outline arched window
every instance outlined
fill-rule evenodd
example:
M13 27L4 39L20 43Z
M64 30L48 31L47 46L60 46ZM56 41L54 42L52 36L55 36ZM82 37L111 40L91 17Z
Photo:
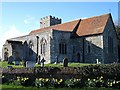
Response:
M109 53L113 53L113 38L109 36L108 37L108 51Z
M66 43L59 43L59 53L62 54L67 54L67 47Z
M87 42L87 53L91 53L91 42Z
M33 49L33 45L34 46L32 41L30 39L29 44L29 48Z
M30 39L29 44L29 55L32 55L33 53L33 47L34 45L32 41Z
M76 46L73 46L73 55L76 51Z
M77 62L80 62L80 53L77 53Z
M41 54L45 55L47 42L45 38L42 38L40 42L41 52Z

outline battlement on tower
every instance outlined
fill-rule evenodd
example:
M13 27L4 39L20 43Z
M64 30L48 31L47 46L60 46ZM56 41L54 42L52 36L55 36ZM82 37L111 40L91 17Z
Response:
M62 24L61 23L62 20L59 18L57 18L53 16L49 15L49 16L44 17L40 19L40 28L44 28L47 27L58 24Z

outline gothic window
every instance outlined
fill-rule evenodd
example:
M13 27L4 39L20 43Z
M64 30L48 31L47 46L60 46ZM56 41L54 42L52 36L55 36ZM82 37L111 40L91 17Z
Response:
M29 48L33 49L33 45L34 46L32 41L30 41L29 44Z
M91 53L91 42L88 42L87 45L87 53Z
M45 54L45 42L43 45L43 54Z
M67 54L67 47L66 43L59 43L59 53L62 54Z
M88 44L88 53L90 53L91 47L90 49L90 44Z
M80 62L80 53L77 53L77 62Z
M33 53L33 46L34 46L32 41L30 41L29 44L29 55L32 55Z
M108 37L108 51L109 53L113 53L113 38L109 36Z
M75 45L74 47L73 45L73 55L75 53L76 49Z
M43 49L43 45L41 44L41 55L43 50L42 49Z
M62 47L62 44L60 42L59 47L59 52L61 55L62 49L61 51Z
M41 50L41 54L45 55L47 42L46 39L42 38L40 44L41 49L40 52Z

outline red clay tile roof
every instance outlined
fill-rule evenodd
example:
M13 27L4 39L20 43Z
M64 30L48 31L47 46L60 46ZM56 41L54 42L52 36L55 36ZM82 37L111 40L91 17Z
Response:
M76 21L66 22L68 23L59 24L52 26L48 27L35 30L30 32L30 36L31 34L35 34L48 30L53 29L63 31L71 31L72 33L72 31L75 27L79 20L74 20Z
M77 35L80 36L92 35L97 34L103 33L105 27L107 22L110 15L111 14L103 14L105 15L97 16L81 20L76 32ZM66 22L68 23L59 24L52 26L44 28L43 28L36 30L30 32L30 36L31 34L35 34L48 30L53 29L63 31L68 31L72 32L76 25L78 24L79 20L74 20L76 21Z
M109 17L109 14L104 14L106 15L103 15L95 17L89 18L82 20L81 21L77 31L76 32L77 35L80 36L92 35L97 34L103 33L105 27Z

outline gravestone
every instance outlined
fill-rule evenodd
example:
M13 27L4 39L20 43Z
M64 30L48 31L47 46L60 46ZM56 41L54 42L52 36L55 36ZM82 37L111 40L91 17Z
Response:
M20 60L22 60L18 57L16 57L15 60L15 65L20 65Z
M8 66L8 69L12 69L13 67L12 66Z
M65 58L63 60L63 67L67 67L68 65L68 60L69 59Z
M26 61L26 67L29 67L30 68L35 66L35 62L33 61Z
M13 57L11 55L8 60L8 64L15 64L11 61L13 61Z
M15 61L15 65L20 65L20 61Z
M96 58L96 63L99 64L98 58L97 60Z
M58 56L56 56L56 60L55 64L59 63L58 62Z
M44 57L41 61L41 67L44 67L44 61L45 63Z

